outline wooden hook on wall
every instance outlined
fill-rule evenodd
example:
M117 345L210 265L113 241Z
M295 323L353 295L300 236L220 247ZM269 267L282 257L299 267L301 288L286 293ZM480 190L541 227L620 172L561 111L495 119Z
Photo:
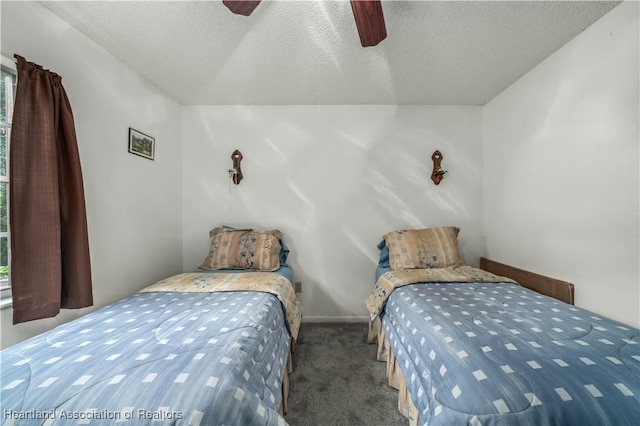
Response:
M237 185L240 183L243 178L243 175L241 169L241 163L243 156L240 151L236 149L232 154L231 158L233 162L233 168L228 170L228 171L233 182Z
M443 156L438 149L432 154L433 166L433 170L431 176L431 178L435 185L439 185L447 171L442 168L441 163Z

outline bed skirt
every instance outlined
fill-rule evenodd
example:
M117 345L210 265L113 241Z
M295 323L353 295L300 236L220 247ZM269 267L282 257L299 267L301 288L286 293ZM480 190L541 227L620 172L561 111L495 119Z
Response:
M399 391L398 396L398 409L401 414L408 419L410 426L417 426L419 414L417 409L413 403L408 389L406 383L404 375L398 364L384 332L380 318L376 316L375 320L369 323L368 343L373 344L377 343L377 360L386 362L386 373L388 380L388 384Z
M292 361L292 357L294 349L295 344L295 340L291 339L289 354L287 358L287 364L283 375L282 384L281 391L282 389L282 398L279 409L279 413L284 416L287 412L288 408L289 384L289 375L293 370Z

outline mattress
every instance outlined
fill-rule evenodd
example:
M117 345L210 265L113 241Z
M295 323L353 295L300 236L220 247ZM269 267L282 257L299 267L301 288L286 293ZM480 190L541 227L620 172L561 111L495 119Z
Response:
M1 371L2 424L32 425L83 424L99 425L126 424L218 425L225 424L286 425L285 421L279 413L292 335L284 305L278 296L267 292L251 291L189 292L156 291L152 289L127 298L9 348L0 353Z
M401 371L417 415L413 423L435 425L466 424L470 425L545 424L572 425L640 425L640 330L534 292L513 283L466 282L451 283L417 283L399 287L392 291L379 315L386 338Z

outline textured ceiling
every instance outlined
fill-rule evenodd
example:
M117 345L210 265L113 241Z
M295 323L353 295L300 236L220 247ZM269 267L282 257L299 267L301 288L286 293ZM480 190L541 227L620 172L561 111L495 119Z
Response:
M483 105L618 4L611 1L382 1L388 37L375 47L362 48L348 0L263 1L250 17L232 14L220 1L110 1L41 2L48 8L182 104L368 104Z

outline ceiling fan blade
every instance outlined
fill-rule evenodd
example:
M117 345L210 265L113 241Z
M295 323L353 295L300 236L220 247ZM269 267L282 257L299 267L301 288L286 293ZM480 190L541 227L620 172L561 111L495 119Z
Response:
M247 16L251 15L251 14L260 3L260 0L256 1L227 0L223 0L223 4L233 13L242 15Z
M382 7L380 0L351 0L350 2L361 42L363 47L374 46L386 38L387 34Z

